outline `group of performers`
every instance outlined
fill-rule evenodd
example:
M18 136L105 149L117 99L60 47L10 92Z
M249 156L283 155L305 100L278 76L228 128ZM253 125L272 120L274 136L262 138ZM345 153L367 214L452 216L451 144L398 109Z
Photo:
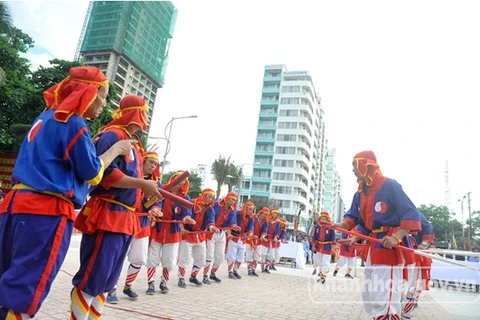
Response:
M159 185L159 160L157 154L145 151L138 141L138 132L146 131L148 123L146 102L141 97L130 95L122 98L118 109L113 112L113 120L102 128L92 140L87 120L98 117L106 105L108 82L104 74L96 67L73 67L67 78L44 92L46 108L35 120L20 149L12 176L13 190L6 195L0 209L0 319L28 319L36 314L46 297L67 253L73 228L81 230L80 266L72 281L71 304L71 319L99 319L108 294L112 300L126 258L130 262L122 292L132 299L137 299L133 284L142 266L146 266L148 279L147 294L156 294L156 269L161 266L158 289L167 294L170 275L178 256L178 287L186 288L187 267L192 256L193 266L187 281L197 286L221 281L218 271L226 256L229 279L242 279L238 271L242 263L247 262L248 276L257 277L258 263L263 273L270 273L279 261L279 247L285 240L286 219L279 219L278 208L261 208L254 214L255 204L249 201L237 209L237 195L231 191L221 201L215 201L215 191L206 188L196 199L190 199L187 194L189 188L188 175L180 171L173 175L165 186ZM313 235L316 266L320 267L318 279L325 283L336 230L343 230L345 243L352 246L349 255L359 240L348 231L355 228L357 234L368 236L375 240L362 244L361 257L366 262L363 295L365 309L375 319L399 319L413 310L423 282L417 280L429 276L419 268L429 264L399 247L413 248L426 244L433 239L433 231L396 181L383 176L372 151L365 151L354 156L353 165L359 184L350 209L341 223L331 223L328 213L322 212ZM399 286L378 287L371 281L399 281L408 276L411 282L405 293ZM350 256L339 262L338 268L345 261L351 270ZM80 214L75 214L76 208L81 208Z

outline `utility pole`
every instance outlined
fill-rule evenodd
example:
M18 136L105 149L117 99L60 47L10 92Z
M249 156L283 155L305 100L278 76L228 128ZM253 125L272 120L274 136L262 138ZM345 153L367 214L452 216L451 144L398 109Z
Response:
M471 251L472 249L472 239L471 241L472 233L472 225L471 206L471 198L470 196L471 192L468 192L467 194L468 208L469 216L469 220L468 239L468 250Z

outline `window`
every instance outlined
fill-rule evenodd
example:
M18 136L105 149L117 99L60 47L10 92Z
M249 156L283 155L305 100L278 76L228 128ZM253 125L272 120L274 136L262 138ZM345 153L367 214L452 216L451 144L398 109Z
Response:
M276 149L275 149L277 154L288 154L293 155L297 152L295 152L295 147L276 147Z
M298 123L296 122L279 122L278 124L278 128L281 129L297 129L298 125Z
M282 98L281 100L281 104L299 104L300 101L299 98Z
M288 93L293 92L300 92L300 86L283 86L282 88L282 92Z
M299 112L298 110L289 109L291 110L286 109L288 110L280 110L280 116L298 116Z
M294 161L292 160L282 160L279 159L275 160L275 166L282 167L294 167Z
M288 186L277 186L273 185L272 188L272 193L287 194L292 194L292 187Z
M298 136L294 135L278 134L277 137L277 141L297 141L297 137Z
M291 173L283 173L276 172L273 176L273 180L283 180L292 181L293 179L293 174Z

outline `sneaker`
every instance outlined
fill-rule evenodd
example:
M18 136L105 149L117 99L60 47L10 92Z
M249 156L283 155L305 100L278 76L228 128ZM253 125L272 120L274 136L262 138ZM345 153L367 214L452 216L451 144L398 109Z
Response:
M233 275L238 279L239 279L243 278L237 273L239 272L233 271Z
M336 270L333 272L333 276L336 276L338 272L338 270Z
M248 276L253 276L253 270L248 270Z
M314 268L314 272L313 270L312 275L316 275L316 270Z
M138 298L138 294L136 294L129 286L128 288L123 290L123 293L128 296L130 300L137 300Z
M202 280L203 284L210 285L211 283L209 279L208 280L208 276L204 276L203 281Z
M168 293L169 290L167 286L165 281L161 281L160 285L159 286L160 291L163 295L164 294Z
M262 269L262 273L266 273L270 274L270 271L266 268L264 269Z
M349 274L345 274L345 277L350 279L354 279L354 277L353 276Z
M229 272L228 277L228 278L233 279L235 279L236 281L237 277L232 273L234 272Z
M190 277L189 280L189 282L195 284L196 286L200 286L202 285L202 281L201 283L196 277Z
M187 286L184 279L182 278L180 278L178 282L178 286L181 288L186 288Z
M151 285L150 283L146 292L147 295L154 295L156 292L154 284L152 283Z
M258 277L258 274L254 271L256 270L252 270L252 275L256 277Z
M325 283L326 279L325 277L319 277L319 280L318 278L317 282L321 282L323 285Z
M108 293L107 297L106 302L112 304L118 304L119 300L116 294L116 290L112 290Z
M277 270L275 267L275 266L272 265L272 267L271 265L269 269L274 271L278 271Z
M222 282L220 281L222 280L215 275L216 274L211 274L209 278L212 280L213 280L218 283Z

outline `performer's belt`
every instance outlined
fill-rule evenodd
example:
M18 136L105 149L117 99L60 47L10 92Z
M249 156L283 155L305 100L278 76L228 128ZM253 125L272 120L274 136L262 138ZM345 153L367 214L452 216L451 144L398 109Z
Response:
M332 243L332 241L322 242L318 241L317 243L322 244L328 244Z
M377 229L372 230L371 232L374 233L380 233L387 232L392 228L387 226L383 226Z
M137 208L129 206L123 203L112 199L100 197L96 197L99 199L103 200L103 201L119 205L124 208L130 211L135 212Z
M43 194L54 196L66 201L67 201L73 205L73 202L66 196L60 193L58 193L47 191L40 191L33 188L24 184L20 183L21 184L15 184L13 187L13 189L18 190L28 190L33 191L38 193Z

